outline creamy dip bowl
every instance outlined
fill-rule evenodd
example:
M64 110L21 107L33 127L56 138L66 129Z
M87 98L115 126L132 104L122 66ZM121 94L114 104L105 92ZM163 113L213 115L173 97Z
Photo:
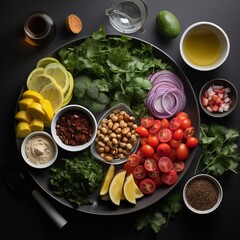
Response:
M37 168L39 169L48 167L54 163L57 158L58 154L58 149L57 145L53 139L51 135L46 132L42 131L35 131L37 132L33 132L26 137L23 142L21 146L21 153L23 158L28 165L32 167Z

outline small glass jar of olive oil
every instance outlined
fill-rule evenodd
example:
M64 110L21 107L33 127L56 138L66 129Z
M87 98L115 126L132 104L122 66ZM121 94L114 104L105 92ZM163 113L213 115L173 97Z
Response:
M24 29L25 41L30 44L37 47L41 47L47 45L52 39L55 35L56 31L56 27L54 22L52 18L46 13L41 11L36 11L27 16L27 17L24 23Z

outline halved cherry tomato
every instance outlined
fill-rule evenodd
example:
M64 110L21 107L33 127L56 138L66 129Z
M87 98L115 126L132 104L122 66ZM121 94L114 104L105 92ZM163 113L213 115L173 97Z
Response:
M129 166L134 168L135 167L140 164L141 159L140 156L135 153L133 153L129 155L127 159L127 163Z
M152 172L156 170L157 168L157 162L152 158L147 158L144 162L144 166L147 171Z
M158 162L158 168L159 168L161 172L170 172L170 171L172 168L172 164L173 164L170 158L168 157L161 157Z
M177 158L176 149L172 148L171 148L170 152L167 156L173 161L175 161Z
M156 185L154 181L152 179L148 178L144 178L139 184L139 187L142 193L147 195L148 194L152 194L156 189Z
M189 115L185 112L178 112L176 115L176 117L180 117L181 119L185 119L189 117Z
M140 147L140 151L141 151L144 157L152 157L154 153L154 149L151 145L147 144L145 144Z
M185 143L181 143L177 149L176 148L177 159L181 161L182 161L186 160L189 154L189 150Z
M128 175L132 173L133 173L134 168L128 165L126 161L123 166L123 169L126 170L126 175Z
M171 130L167 128L163 128L162 130L161 128L157 134L158 138L160 142L167 142L171 140L172 136L172 132Z
M147 173L148 177L152 179L154 179L158 177L160 173L159 169L157 167L155 171L150 171L152 172L148 171Z
M186 128L184 131L184 138L186 138L186 139L192 136L193 136L195 131L194 132L194 127L191 126L191 127Z
M157 176L159 177L153 178L152 179L155 183L157 188L158 187L160 186L163 185L163 183L161 175Z
M148 129L142 126L137 126L136 131L140 136L141 137L148 137L149 136L149 132Z
M139 165L134 168L132 173L135 179L142 179L146 177L147 173L147 172L144 166L143 165Z
M151 133L148 137L147 141L149 145L150 144L152 147L156 148L154 147L158 146L159 142L157 135L152 135Z
M161 123L161 128L168 128L169 126L169 120L165 118L164 117L161 121L162 125Z
M169 125L169 129L174 131L180 128L181 126L182 119L179 117L175 117L171 119Z
M158 156L166 156L170 153L171 149L170 145L167 143L160 143L158 146L156 151Z
M149 127L149 131L151 134L155 134L160 130L162 122L161 124L161 120L155 119L153 123L153 125L150 129Z
M141 145L147 144L148 142L148 137L141 137L140 139Z
M188 148L192 148L196 146L198 143L198 138L194 137L190 137L188 138L187 139L186 144Z
M177 139L172 138L169 142L170 147L174 149L178 149L177 148L181 143L181 141L179 140L175 140Z
M184 136L184 132L182 128L180 128L176 130L173 132L173 138L177 140L182 140L183 136Z
M172 170L169 171L171 172L163 173L162 174L162 180L165 184L170 185L174 185L172 184L176 183L177 179L178 178L177 173L176 171L172 169Z
M181 127L183 130L191 126L191 120L188 118L184 118L183 120L182 118Z
M183 161L175 160L177 161L173 161L172 164L173 164L172 169L176 171L176 172L180 172L184 169L185 165L184 161Z
M145 117L141 118L140 123L142 124L140 125L148 129L149 128L153 126L154 121L154 117L148 116L150 117Z

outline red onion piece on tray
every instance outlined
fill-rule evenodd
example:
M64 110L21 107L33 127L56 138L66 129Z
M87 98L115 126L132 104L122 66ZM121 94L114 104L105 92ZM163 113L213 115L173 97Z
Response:
M146 105L150 111L155 117L160 118L170 118L178 112L182 111L185 107L186 103L186 96L184 90L184 86L182 82L176 74L168 70L161 70L154 73L147 78L152 82L153 85L144 101Z

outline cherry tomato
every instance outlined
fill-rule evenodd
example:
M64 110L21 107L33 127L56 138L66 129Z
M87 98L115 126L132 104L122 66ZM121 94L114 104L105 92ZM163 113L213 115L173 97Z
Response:
M139 184L139 187L142 193L148 195L148 194L152 194L156 189L156 185L154 181L152 179L148 178L144 178Z
M173 168L172 167L173 164L170 158L168 157L161 157L158 162L158 168L159 168L161 172L171 172L169 171Z
M153 125L150 129L149 127L149 132L152 134L156 134L160 129L161 128L161 124L162 124L160 120L156 119L155 119L153 123Z
M159 142L157 135L153 135L151 133L148 137L147 141L149 145L150 144L153 148L154 147L158 146Z
M180 172L184 169L185 165L184 161L181 161L177 160L172 162L173 166L172 164L172 169L176 171L176 172Z
M134 168L132 173L135 179L142 179L146 177L147 173L147 172L143 165L139 165Z
M177 179L178 178L177 173L176 171L172 169L172 170L169 171L171 172L163 173L162 174L162 180L165 184L170 185L174 185L172 184L176 183Z
M176 149L172 148L171 148L170 152L167 156L173 161L175 161L177 158Z
M152 172L156 170L157 169L157 165L156 161L152 158L147 158L144 162L144 166L147 171Z
M159 177L153 178L152 179L155 183L157 188L158 187L160 186L163 185L163 183L161 175L157 176Z
M152 146L148 144L145 144L141 146L140 150L142 153L144 157L152 157L154 153L154 148Z
M123 166L123 169L126 170L126 175L128 175L134 172L133 171L134 168L128 165L126 161Z
M167 156L170 152L171 148L169 144L167 143L160 143L157 148L156 153L157 151L158 156Z
M141 145L147 144L148 142L148 137L141 137L140 139Z
M181 161L182 161L186 160L189 154L189 150L185 143L181 143L177 149L176 148L177 159Z
M140 125L148 129L149 128L153 126L154 121L154 117L148 116L150 117L145 117L141 118L140 123L142 124Z
M173 132L173 138L176 140L181 140L183 138L184 134L184 132L182 128L180 128L176 130Z
M192 148L196 146L198 143L198 138L194 137L190 137L188 138L187 139L186 144L188 148Z
M160 142L167 142L171 140L172 136L172 132L171 130L167 128L162 128L164 129L160 129L157 135Z
M161 127L162 128L168 128L169 126L169 120L165 118L164 118L160 121L162 122Z
M139 148L136 153L140 158L140 163L142 164L144 161L144 157L141 151L140 150Z
M184 131L184 138L186 138L186 139L192 136L193 136L195 131L194 132L194 127L191 126L191 127L186 128Z
M129 166L134 168L135 167L140 164L141 158L140 160L140 156L134 153L133 153L129 155L127 159L127 163Z
M136 131L140 136L141 137L148 137L149 136L149 132L148 129L142 126L138 126L136 129Z
M178 112L176 115L176 117L180 117L181 119L185 119L189 117L189 115L185 112Z
M159 169L157 167L155 171L148 171L147 174L149 178L154 179L158 177L160 173Z
M182 118L181 127L183 130L191 126L191 120L188 118L184 118L183 120Z
M171 119L169 125L169 129L174 131L180 128L182 120L180 117L175 117Z
M175 140L177 139L172 138L169 142L170 147L174 149L177 149L178 147L181 143L181 141L179 140Z

